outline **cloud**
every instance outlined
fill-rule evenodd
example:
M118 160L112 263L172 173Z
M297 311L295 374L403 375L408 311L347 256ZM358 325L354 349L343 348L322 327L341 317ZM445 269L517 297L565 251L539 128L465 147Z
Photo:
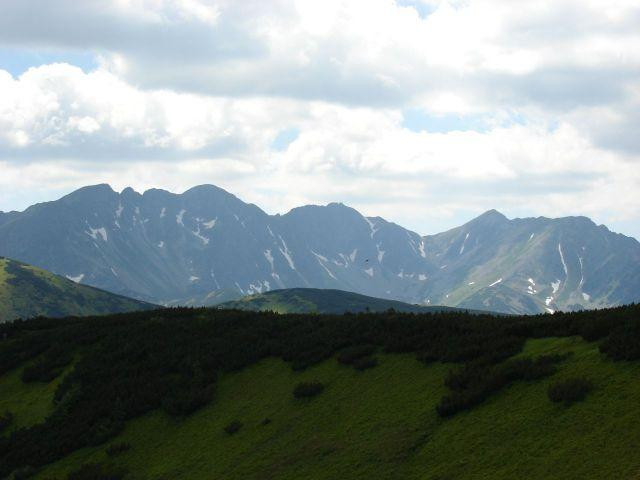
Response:
M587 214L603 221L640 221L638 114L640 107L640 8L635 0L521 0L449 0L257 1L153 0L73 1L5 0L0 18L0 47L9 52L46 50L49 59L63 52L93 56L98 67L84 70L65 63L41 65L15 77L0 69L0 160L3 170L0 201L17 206L26 200L16 191L46 184L52 193L103 180L118 186L163 187L178 191L203 182L217 183L275 213L307 202L347 201L371 214L383 214L422 232L433 231L432 225L494 207L516 214Z

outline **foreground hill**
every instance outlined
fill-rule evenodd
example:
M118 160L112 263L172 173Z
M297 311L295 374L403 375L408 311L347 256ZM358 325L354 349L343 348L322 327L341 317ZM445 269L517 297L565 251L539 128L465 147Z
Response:
M212 305L276 289L301 288L337 289L414 304L451 306L514 313L538 313L606 307L640 301L640 243L581 217L508 219L497 211L489 211L464 225L443 233L424 237L379 217L365 217L354 209L339 203L295 208L284 215L271 215L213 185L200 185L180 194L154 189L139 194L129 187L118 194L105 184L83 188L55 201L35 205L22 212L0 213L0 255L4 255L105 290L163 305Z
M473 316L455 312L420 315L402 314L366 314L345 316L291 315L214 310L168 310L95 319L26 322L0 327L0 411L8 411L4 437L0 432L0 478L16 469L40 479L291 479L304 478L441 479L520 479L635 479L640 471L640 411L635 407L640 400L640 307L633 306L610 310L536 317ZM549 387L568 384L571 379L589 386L575 402L567 394L559 404L550 400Z
M131 299L79 284L38 268L5 258L0 257L0 322L21 318L28 318L38 316L59 317L70 316L95 315L149 309L154 307L147 303Z
M335 314L367 312L384 312L390 310L408 313L421 313L465 310L442 306L431 306L413 305L398 301L378 298L345 291L329 289L295 288L291 289L275 290L264 293L244 297L239 300L226 302L218 305L218 308L257 311L271 311L281 313L312 313Z

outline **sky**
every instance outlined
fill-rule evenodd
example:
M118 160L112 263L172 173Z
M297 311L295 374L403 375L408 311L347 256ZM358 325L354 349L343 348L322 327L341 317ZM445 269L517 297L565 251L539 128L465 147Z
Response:
M177 193L204 182L217 185L273 214L305 204L343 202L370 216L380 216L425 235L453 228L492 207L511 217L585 215L615 231L640 238L640 2L634 0L234 0L4 0L0 4L0 211L21 210L34 203L52 200L86 184L109 183L115 190L163 188Z

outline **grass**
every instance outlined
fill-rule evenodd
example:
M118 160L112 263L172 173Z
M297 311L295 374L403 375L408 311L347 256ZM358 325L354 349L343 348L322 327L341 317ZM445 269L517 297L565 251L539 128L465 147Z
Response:
M0 414L10 411L15 416L8 430L11 431L18 428L31 426L42 422L53 410L53 399L55 391L64 374L47 384L38 382L26 384L21 381L22 368L18 368L0 377ZM65 372L70 371L70 366Z
M129 442L133 448L111 459L105 454L106 445L84 449L44 469L36 479L65 478L66 473L87 462L114 462L130 469L129 479L336 479L514 479L634 478L640 471L640 408L640 363L610 362L599 353L596 345L574 338L529 340L522 355L573 352L552 377L534 382L517 382L478 407L448 419L438 418L434 408L445 391L442 380L450 366L439 364L424 366L409 355L379 355L380 365L361 373L332 359L303 372L294 372L283 362L272 358L220 379L213 403L181 421L156 412L130 422L113 443ZM2 403L19 404L22 398L33 401L20 416L25 422L43 417L52 386L43 386L39 392L20 384L15 372L1 378ZM546 392L550 382L570 376L586 376L594 383L594 389L583 402L567 407L549 402ZM300 381L321 381L327 388L313 399L295 399L291 391ZM228 435L223 428L236 419L244 424L236 434ZM4 387L11 388L10 402Z

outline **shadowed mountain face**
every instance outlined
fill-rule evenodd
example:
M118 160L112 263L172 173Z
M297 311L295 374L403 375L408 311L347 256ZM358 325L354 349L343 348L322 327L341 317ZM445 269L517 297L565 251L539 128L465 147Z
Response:
M284 215L271 216L215 186L198 186L180 195L153 189L140 194L129 188L118 194L105 184L81 189L57 201L32 206L22 213L0 214L0 253L38 266L83 283L135 298L166 304L209 305L275 289L302 287L341 289L378 297L428 305L438 304L516 313L615 305L640 299L640 245L636 240L613 233L585 218L509 220L493 210L458 228L433 236L423 237L378 217L365 218L353 209L341 204L299 207Z
M152 309L153 305L117 295L91 287L77 284L70 280L32 266L5 258L0 257L0 323L20 318L25 319L36 316L61 317L67 316L98 315Z

